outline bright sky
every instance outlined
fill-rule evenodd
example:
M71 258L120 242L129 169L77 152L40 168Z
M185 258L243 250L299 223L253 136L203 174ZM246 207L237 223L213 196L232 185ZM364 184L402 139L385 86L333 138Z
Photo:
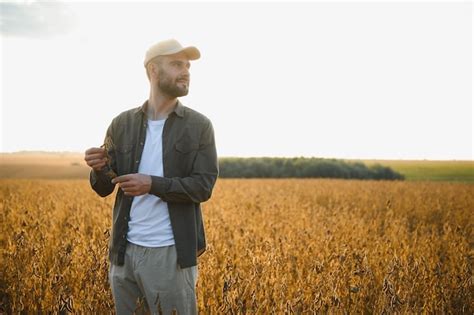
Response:
M1 4L1 117L0 152L24 150L82 151L102 143L108 123L120 112L140 105L147 99L149 86L143 65L145 50L161 39L176 38L184 45L194 45L200 49L202 59L192 62L190 94L181 99L184 104L205 114L213 122L219 156L306 156L342 158L413 159L473 159L472 61L473 9L471 1L442 3L418 2L278 2L173 3L151 2L60 2L17 1Z

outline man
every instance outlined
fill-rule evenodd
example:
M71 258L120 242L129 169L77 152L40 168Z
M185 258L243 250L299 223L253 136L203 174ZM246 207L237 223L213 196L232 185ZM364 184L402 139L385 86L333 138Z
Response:
M188 94L190 78L190 61L200 58L200 51L194 47L183 48L179 42L173 39L156 43L146 52L144 64L150 84L149 99L141 106L124 112L113 119L107 131L105 148L90 148L85 153L85 160L92 169L90 175L91 186L100 196L105 197L113 192L115 185L119 185L114 204L112 233L109 248L110 269L109 278L117 314L131 314L143 304L152 314L161 313L196 314L197 310L195 289L197 278L197 257L203 253L206 247L205 236L200 203L209 199L218 175L218 163L212 124L207 117L183 105L177 98Z

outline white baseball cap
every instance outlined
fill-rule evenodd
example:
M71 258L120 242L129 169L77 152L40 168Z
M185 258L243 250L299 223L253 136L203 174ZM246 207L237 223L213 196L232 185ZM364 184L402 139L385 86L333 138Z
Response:
M200 52L197 48L193 46L183 47L177 40L173 39L169 39L167 40L161 41L151 46L147 51L145 55L144 66L146 66L150 60L158 56L165 55L169 55L181 52L182 50L186 54L189 60L195 60L200 58Z

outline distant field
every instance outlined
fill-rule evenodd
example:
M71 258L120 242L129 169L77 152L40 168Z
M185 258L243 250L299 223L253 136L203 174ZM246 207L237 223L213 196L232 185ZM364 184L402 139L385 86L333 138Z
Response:
M74 153L13 153L11 154L1 154L0 167L0 178L19 178L42 179L83 179L88 177L89 171L89 167L85 164L82 154Z
M78 153L6 153L0 154L0 178L28 178L69 179L83 179L88 177L89 169L84 162L82 154ZM345 160L349 162L361 162L369 165L377 163L390 167L395 171L405 175L407 181L441 181L474 182L474 161L441 161L419 160Z
M441 161L419 160L362 160L362 162L368 165L378 163L390 167L394 170L406 176L406 180L417 181L421 180L440 181L474 182L474 161Z

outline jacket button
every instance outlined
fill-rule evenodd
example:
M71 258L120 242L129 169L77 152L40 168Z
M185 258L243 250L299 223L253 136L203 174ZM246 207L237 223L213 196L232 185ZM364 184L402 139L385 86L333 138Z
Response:
M125 233L123 236L122 234L122 238L125 239L126 237Z
M127 221L127 216L124 216L124 221Z
M135 163L138 164L139 162L139 160L136 160Z

